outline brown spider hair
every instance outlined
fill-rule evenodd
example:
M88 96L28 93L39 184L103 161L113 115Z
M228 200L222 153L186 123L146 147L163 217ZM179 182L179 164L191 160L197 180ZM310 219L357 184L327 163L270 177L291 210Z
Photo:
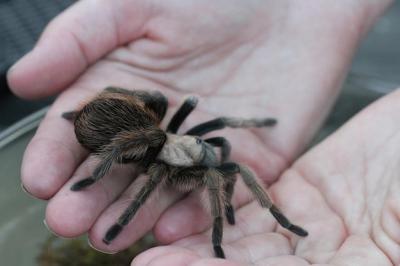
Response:
M199 188L205 187L208 194L213 222L212 241L215 255L221 258L225 257L222 247L223 221L224 213L228 224L235 224L234 210L231 203L237 173L241 176L245 184L250 190L263 208L269 209L271 213L281 226L300 236L305 236L309 233L300 227L291 223L274 204L264 189L258 183L256 177L247 166L235 162L229 161L231 148L229 141L223 137L200 138L209 132L227 127L236 128L261 127L273 126L277 122L274 118L247 119L227 117L220 117L200 124L190 129L185 134L176 134L179 128L186 118L194 109L198 101L196 97L188 97L171 119L165 131L159 126L165 115L168 105L167 99L160 92L131 91L120 88L109 87L84 106L80 110L64 113L63 117L74 122L76 136L79 142L92 153L102 158L92 175L72 185L71 190L78 191L94 183L104 176L110 170L112 163L133 163L139 166L148 176L147 181L135 196L131 204L122 214L116 223L110 227L103 238L103 242L108 244L115 239L153 192L161 184L171 186L183 192L189 192ZM220 155L218 158L215 148L220 148Z

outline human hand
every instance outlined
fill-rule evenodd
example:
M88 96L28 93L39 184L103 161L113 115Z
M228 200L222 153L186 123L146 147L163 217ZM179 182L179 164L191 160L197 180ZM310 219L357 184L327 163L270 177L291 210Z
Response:
M131 266L189 266L286 265L296 266L301 265L400 265L400 126L398 121L400 110L400 89L368 107L327 139L297 160L293 166L285 172L281 178L268 189L270 193L290 218L308 230L309 234L306 238L299 238L280 227L268 212L261 209L257 202L244 200L236 203L241 206L236 212L237 223L233 226L225 225L223 246L228 260L215 259L209 243L210 230L192 235L187 227L207 229L210 223L195 218L206 214L199 208L189 208L171 211L165 215L180 217L194 217L194 225L176 221L157 225L163 227L175 228L175 240L170 245L151 249L143 253L134 259Z
M291 0L285 3L228 1L211 2L197 1L162 1L86 1L78 2L49 25L36 47L9 72L8 79L14 92L22 97L34 98L61 93L43 121L25 153L22 168L22 181L27 191L38 198L50 199L46 212L46 221L51 230L64 237L73 237L89 231L90 242L97 248L107 252L114 252L125 248L153 227L164 211L182 197L170 191L160 192L162 201L156 202L150 200L124 230L124 234L107 247L101 240L105 232L125 208L132 196L134 174L131 169L119 168L91 188L79 193L70 191L70 185L90 174L94 167L92 159L87 158L87 152L77 143L71 124L61 118L61 113L77 108L81 102L91 98L103 88L110 85L136 89L150 88L160 90L170 99L171 107L168 117L185 94L193 93L200 96L201 102L197 110L188 118L187 127L220 115L251 117L276 116L280 125L272 130L231 131L226 134L233 144L233 159L250 165L266 183L274 181L303 148L320 124L331 106L360 37L381 11L369 3L361 6L358 0L328 6L324 2L303 6ZM167 241L171 232L166 229L157 233L161 240ZM189 206L194 200L189 197L175 206ZM374 15L367 18L364 12ZM339 33L343 38L336 38Z

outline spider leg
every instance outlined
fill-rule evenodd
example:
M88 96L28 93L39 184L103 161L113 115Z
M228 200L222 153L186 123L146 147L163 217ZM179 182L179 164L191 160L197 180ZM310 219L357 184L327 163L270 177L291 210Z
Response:
M237 179L235 175L231 176L227 176L224 187L225 195L225 215L229 224L234 226L235 222L235 216L234 209L231 202L234 190L234 186L236 182Z
M93 184L100 179L106 175L106 174L110 169L112 164L117 158L119 154L119 150L115 148L105 156L97 166L93 172L92 176L88 177L77 182L72 185L70 189L73 191L78 191L83 189L84 188Z
M213 222L212 241L214 252L216 257L221 258L225 258L224 252L221 246L223 234L223 227L222 208L224 200L223 199L222 188L224 181L222 176L216 169L210 168L206 173L206 184L209 196L211 209L211 213L213 218Z
M212 131L222 129L226 127L236 128L259 127L272 126L276 124L277 120L273 118L255 119L247 119L228 117L220 117L215 119L202 123L192 128L185 133L188 135L192 135L201 136Z
M235 173L235 168L229 167L231 164L225 162L229 159L231 150L231 146L228 140L223 137L214 137L212 138L205 139L205 143L206 142L216 147L221 147L221 161L222 165L216 168L224 175L225 179L224 189L225 195L225 215L229 224L234 225L235 221L234 209L231 203L232 195L233 197L234 187L237 179L236 176L237 170Z
M231 203L232 198L234 190L234 187L237 180L236 175L238 172L238 168L236 164L232 163L224 163L219 166L215 168L222 173L224 177L225 182L224 186L225 198L225 215L229 224L234 225L235 223L235 216L234 209Z
M104 147L103 151L100 155L102 156L102 160L95 169L92 176L79 181L72 185L71 190L76 191L80 190L94 183L106 175L110 169L113 162L122 162L131 160L141 162L144 168L148 168L148 162L152 161L155 157L165 141L165 133L160 129L150 131L145 131L129 132L129 134L120 135L114 138L114 139L109 145ZM142 162L147 159L149 161Z
M266 192L258 183L254 175L249 168L243 165L238 164L234 163L226 163L226 168L230 168L232 171L236 171L241 174L242 179L246 185L251 191L262 207L269 209L271 213L277 221L281 226L298 235L303 237L308 235L307 231L302 228L301 227L291 223L287 217L280 211L278 207L275 206L270 198Z
M216 147L220 147L221 151L221 163L223 163L227 161L229 159L231 150L231 146L229 142L226 138L222 137L212 137L214 138L210 138L203 140L206 142Z
M189 114L193 111L196 106L198 102L197 98L193 96L189 96L189 97L185 99L185 100L178 110L176 112L170 121L167 127L166 131L172 133L176 133L183 122Z
M168 105L168 101L166 97L161 93L157 91L132 90L128 90L123 88L115 87L108 87L104 89L104 91L114 93L118 93L122 94L129 95L136 97L143 101L147 107L156 113L160 121L164 118Z
M148 165L153 161L159 152L166 140L166 135L164 131L156 127L149 130L140 130L127 132L117 135L109 146L110 148L115 147L119 147L121 150L121 157L126 159L139 162L143 166L147 169Z
M117 222L109 228L104 237L103 242L108 245L113 240L117 237L122 230L132 219L139 209L149 197L150 195L161 181L163 177L165 177L167 173L167 167L162 164L153 164L149 169L148 173L149 175L149 180L145 184L140 190L133 201L123 213L119 218Z
M67 120L72 121L74 121L75 120L77 115L80 112L78 111L68 111L70 112L66 112L62 113L62 117Z
M173 172L168 176L167 180L167 184L173 187L182 192L189 192L197 188L205 185L205 173L209 168L205 166L196 165L188 167L180 168L176 168L170 172Z
M178 170L172 175L168 178L167 183L182 192L188 192L207 184L207 177L206 173L209 168L204 166L193 166ZM230 202L232 197L234 186L235 181L236 183L236 172L232 174L229 170L223 172L225 166L221 166L216 168L224 177L222 181L219 180L219 182L224 182L223 186L225 197L222 201L225 207L225 215L227 218L228 223L232 225L235 224L234 210ZM209 199L212 204L214 201L215 197ZM210 197L212 196L209 191ZM220 198L224 198L221 195Z

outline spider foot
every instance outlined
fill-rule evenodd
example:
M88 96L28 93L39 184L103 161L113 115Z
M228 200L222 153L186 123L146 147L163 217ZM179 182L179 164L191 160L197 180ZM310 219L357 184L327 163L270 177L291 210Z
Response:
M189 107L184 106L187 108L194 109L197 105L199 100L198 99L196 96L191 95L187 97L184 103L185 104Z
M302 228L298 226L291 223L281 212L275 205L273 205L270 207L270 211L271 213L275 218L281 226L298 235L304 237L308 235L308 232Z
M103 239L103 242L108 245L109 245L112 240L115 239L122 230L123 228L123 226L119 224L115 224L109 228L105 235Z
M262 126L273 126L277 124L277 119L271 118L267 118L262 121Z
M297 235L302 236L300 237L304 237L308 236L308 232L302 228L296 225L293 225L293 224L288 228L286 228Z
M225 259L225 255L223 250L221 246L214 246L213 249L214 247L214 252L216 257Z
M91 185L96 182L95 181L92 177L89 177L79 181L72 185L70 189L73 191L77 191L81 190L86 187Z
M76 111L71 111L67 112L62 113L61 117L62 116L65 119L71 121L75 120L77 113Z

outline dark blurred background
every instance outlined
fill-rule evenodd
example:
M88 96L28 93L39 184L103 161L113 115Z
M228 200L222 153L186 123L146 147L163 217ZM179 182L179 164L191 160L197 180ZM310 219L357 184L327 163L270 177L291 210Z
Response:
M8 88L6 80L6 73L9 67L33 47L43 29L51 19L74 2L73 0L53 0L49 1L41 0L0 0L0 130L40 108L50 103L53 99L46 99L39 101L32 102L19 99L12 95Z
M31 102L18 99L10 93L6 81L6 72L13 63L32 48L46 24L55 16L74 2L73 0L54 0L50 1L38 0L0 0L0 131L9 125L51 102L53 98ZM392 8L379 21L364 41L357 53L351 69L350 79L357 83L363 83L362 86L385 93L393 89L393 84L400 84L400 4L397 0Z

